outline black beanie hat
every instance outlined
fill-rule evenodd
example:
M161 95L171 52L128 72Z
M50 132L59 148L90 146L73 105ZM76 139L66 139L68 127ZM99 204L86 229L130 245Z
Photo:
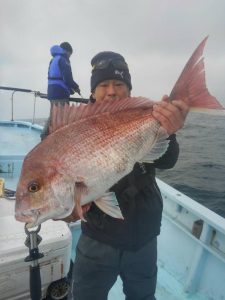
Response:
M106 80L113 80L113 79L122 81L126 83L130 91L132 89L131 78L128 67L125 60L123 56L118 53L113 52L109 51L105 51L99 53L92 58L91 63L92 67L93 67L92 71L91 82L91 92L93 92L98 84ZM122 65L124 66L119 66Z
M60 45L60 47L67 51L68 53L69 51L72 55L73 51L72 46L67 42L62 42Z

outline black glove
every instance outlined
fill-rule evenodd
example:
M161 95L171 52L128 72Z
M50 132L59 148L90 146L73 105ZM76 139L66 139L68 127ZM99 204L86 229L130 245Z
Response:
M80 95L81 95L81 92L79 87L77 87L75 91L77 93Z
M70 88L70 95L73 95L75 92L76 91L72 88Z

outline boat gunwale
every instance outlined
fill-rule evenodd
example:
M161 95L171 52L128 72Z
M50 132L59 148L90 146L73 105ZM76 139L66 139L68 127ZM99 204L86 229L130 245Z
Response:
M225 218L224 218L215 212L206 207L195 200L189 197L161 180L157 178L157 182L162 193L164 197L163 197L165 202L167 198L168 199L186 209L208 224L212 227L217 230L223 234L225 234Z
M32 123L28 121L19 121L21 120L10 121L0 120L0 126L7 126L12 127L16 126L21 127L34 129L40 131L42 131L43 127L43 126L33 123Z

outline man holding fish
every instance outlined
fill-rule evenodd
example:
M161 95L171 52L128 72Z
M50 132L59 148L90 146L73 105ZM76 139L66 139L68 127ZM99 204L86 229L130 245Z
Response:
M109 291L119 274L123 282L123 290L127 299L132 300L144 299L153 300L155 292L157 273L157 236L160 230L162 211L162 199L155 178L155 168L165 169L173 167L177 160L179 151L178 144L174 133L183 126L185 118L188 112L188 106L182 100L174 100L171 104L165 95L162 100L153 106L153 115L167 131L169 143L168 148L164 155L152 163L136 163L132 171L112 187L110 191L115 193L124 219L113 218L105 213L93 203L85 207L88 211L85 215L86 222L82 222L82 233L77 248L76 258L73 271L72 294L71 299L84 300L92 299L101 300L106 299ZM132 89L131 78L127 64L120 54L112 52L101 52L92 59L91 96L92 102L115 101L129 97Z
M127 300L154 300L157 274L157 237L160 232L162 213L162 198L155 179L155 168L168 169L175 165L179 152L179 147L174 133L182 127L190 107L198 108L223 109L216 99L210 95L206 87L202 55L206 40L204 39L190 58L174 87L169 97L165 96L157 103L142 97L134 98L130 96L132 85L128 66L123 56L113 52L100 52L92 59L91 98L92 104L77 106L53 107L48 136L25 157L19 182L17 187L15 216L18 221L25 222L30 228L52 218L70 221L81 219L82 233L78 243L74 266L70 297L77 300L107 299L108 293L119 275L123 282L123 290Z

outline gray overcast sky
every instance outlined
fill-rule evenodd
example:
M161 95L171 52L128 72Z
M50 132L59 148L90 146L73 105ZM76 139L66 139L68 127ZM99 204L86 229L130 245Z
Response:
M132 78L133 89L132 94L136 96L146 96L157 101L164 94L169 94L185 64L196 47L205 36L209 35L204 54L205 58L207 86L210 92L225 105L225 0L219 0L1 0L0 33L1 38L0 73L0 85L31 89L46 93L47 83L47 71L50 58L50 47L63 41L67 41L71 43L75 51L71 58L71 62L74 78L79 84L83 95L89 98L90 66L90 60L98 51L109 50L115 51L124 55L129 65ZM28 112L32 106L32 97L25 94L15 94L16 109L21 108L21 112L16 114L16 117L29 117ZM10 92L0 92L0 119L7 119L10 115ZM38 100L37 115L45 118L48 114L48 102L44 100Z

